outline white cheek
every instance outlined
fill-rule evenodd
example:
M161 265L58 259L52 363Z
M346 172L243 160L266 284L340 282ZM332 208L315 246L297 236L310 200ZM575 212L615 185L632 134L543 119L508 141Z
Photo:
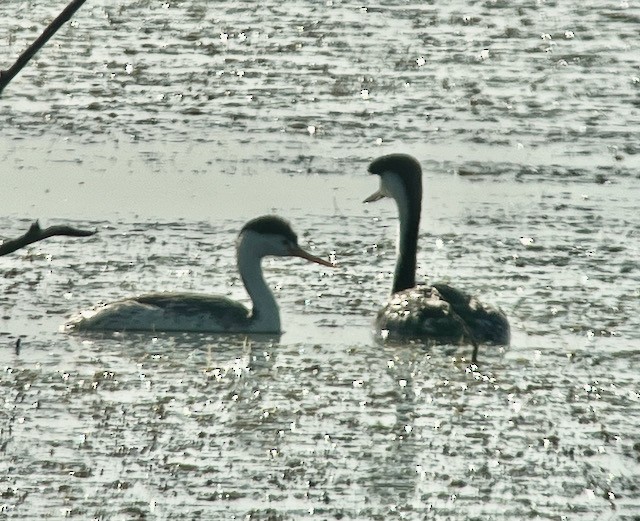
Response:
M380 192L384 194L387 198L392 196L390 189L389 182L389 177L391 177L387 174L383 174L380 178Z
M381 177L381 189L386 196L393 198L397 200L404 197L404 188L402 183L396 174L390 172L384 173Z

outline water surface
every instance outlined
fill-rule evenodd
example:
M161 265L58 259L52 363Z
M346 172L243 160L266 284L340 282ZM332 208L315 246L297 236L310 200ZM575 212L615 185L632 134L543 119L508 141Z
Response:
M631 2L453 2L446 5L396 2L367 6L338 2L180 2L89 2L4 92L0 101L1 237L18 236L34 218L97 228L100 233L86 240L53 239L0 259L0 384L5 403L0 414L0 509L11 519L470 519L633 520L640 511L640 395L636 369L640 361L638 169L638 7ZM361 204L377 186L365 167L376 155L394 151L414 153L426 170L419 261L419 279L452 282L503 308L513 324L513 344L507 349L482 349L479 367L470 366L467 347L379 346L371 337L371 319L389 291L394 260L396 213L391 203ZM329 270L293 259L265 261L266 277L278 296L285 332L281 337L182 335L66 335L58 329L71 314L94 304L154 289L222 293L247 302L234 266L234 239L245 220L271 211L290 219L302 242L319 256L334 252L341 269ZM46 3L4 1L0 6L0 59L8 66L59 8Z

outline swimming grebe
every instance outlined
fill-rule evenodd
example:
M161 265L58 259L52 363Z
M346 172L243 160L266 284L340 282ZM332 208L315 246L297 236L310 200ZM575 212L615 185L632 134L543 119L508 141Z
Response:
M298 245L297 237L288 222L276 216L262 216L247 222L241 230L236 245L238 270L253 305L251 310L240 303L223 296L182 293L152 293L111 303L81 313L66 325L67 330L151 331L218 332L229 333L279 333L281 329L279 310L272 292L264 280L261 265L262 258L266 256L294 256L332 268L332 263L307 252Z
M510 340L510 328L507 318L500 310L482 303L476 298L446 284L416 285L417 244L422 202L422 171L419 162L408 154L390 154L378 158L369 165L368 172L380 176L380 189L363 202L372 202L387 197L395 199L399 213L399 244L391 297L387 304L379 311L376 320L377 330L384 336L416 337L437 343L468 343L474 345L473 360L477 359L477 347L480 342L498 345L508 345Z

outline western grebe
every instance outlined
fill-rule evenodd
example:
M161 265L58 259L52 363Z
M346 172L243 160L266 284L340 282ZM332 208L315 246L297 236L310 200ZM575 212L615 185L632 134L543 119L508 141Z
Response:
M262 276L261 259L266 256L295 256L332 268L332 263L307 252L298 245L297 237L288 222L276 216L262 216L247 222L240 231L236 246L238 270L252 303L252 310L239 303L223 296L182 293L152 293L115 302L83 312L72 318L66 326L67 330L154 331L216 332L229 333L280 333L281 329L279 310L272 292Z
M422 202L422 171L419 162L411 156L404 154L390 154L378 158L369 165L368 172L380 176L380 189L363 202L372 202L387 197L395 199L399 213L399 235L398 254L393 281L392 296L386 305L377 313L376 326L382 336L412 337L426 339L435 343L468 343L474 346L472 361L476 361L478 344L483 343L506 345L510 342L510 328L507 318L500 310L482 303L476 298L446 284L416 285L417 244Z

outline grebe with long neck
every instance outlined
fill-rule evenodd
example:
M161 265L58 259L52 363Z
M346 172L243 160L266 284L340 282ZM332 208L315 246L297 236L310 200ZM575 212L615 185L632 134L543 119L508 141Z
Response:
M416 285L415 279L417 260L417 248L422 196L422 171L419 162L411 156L404 154L390 154L376 159L368 166L369 173L380 176L380 189L364 201L371 202L387 197L394 199L399 210L399 231L398 254L393 280L392 295L387 304L377 313L376 324L377 330L385 335L420 338L436 343L465 343L474 345L472 360L476 361L478 344L483 343L508 346L510 339L510 328L507 318L500 310L482 303L474 297L446 284Z
M276 216L262 216L245 223L239 235L236 247L238 270L253 305L251 311L240 303L222 296L185 293L152 293L115 302L81 313L66 325L68 330L147 331L217 332L225 333L280 333L281 327L279 310L272 292L264 280L261 265L262 258L266 256L294 256L332 268L332 263L307 252L298 245L297 237L288 222Z

